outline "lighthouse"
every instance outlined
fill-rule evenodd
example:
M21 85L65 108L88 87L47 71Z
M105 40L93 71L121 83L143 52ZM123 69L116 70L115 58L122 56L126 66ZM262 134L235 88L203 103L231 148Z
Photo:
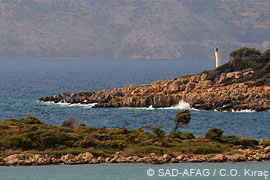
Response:
M216 47L215 50L216 64L216 68L220 66L220 51L218 47Z

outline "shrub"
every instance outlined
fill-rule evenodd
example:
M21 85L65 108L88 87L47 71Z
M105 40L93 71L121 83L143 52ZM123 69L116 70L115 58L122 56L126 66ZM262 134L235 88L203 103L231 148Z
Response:
M105 145L111 147L112 148L116 148L122 150L123 149L125 145L125 141L119 140L107 140L105 143Z
M253 147L259 144L259 142L258 141L254 139L252 139L242 138L244 137L238 139L238 140L241 146L242 145L244 148Z
M237 50L235 50L230 53L230 57L235 57L242 58L254 56L258 56L262 54L261 53L260 50L253 48L243 47Z
M76 147L87 148L93 146L97 145L96 144L95 139L93 137L87 136L83 139L84 140L78 141L73 145Z
M237 137L234 135L229 135L227 136L223 136L223 138L222 138L225 144L226 143L230 144L239 145L240 144Z
M222 152L220 148L216 147L202 146L198 146L192 149L192 153L197 154L207 154L220 153Z
M181 138L182 140L187 139L193 139L196 137L190 132L184 132L181 134Z
M160 142L161 146L165 145L164 144L163 138L164 140L165 132L161 129L161 125L160 127L154 127L153 126L152 131L156 138L158 138L158 139Z
M222 129L216 128L211 128L211 130L210 128L206 134L205 133L205 138L212 140L219 140L217 141L221 140L222 135L224 131L220 130Z
M169 135L170 138L174 138L181 139L182 132L178 131L174 131L176 132L171 132Z
M126 133L128 133L128 129L126 128L119 128L115 129L109 129L107 133L111 135L128 134Z
M25 120L26 123L29 124L41 124L41 122L38 118L34 116L28 115L26 119Z

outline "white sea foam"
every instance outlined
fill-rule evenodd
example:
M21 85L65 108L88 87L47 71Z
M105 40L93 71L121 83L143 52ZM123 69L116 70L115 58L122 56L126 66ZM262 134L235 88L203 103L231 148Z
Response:
M49 102L42 102L42 103L50 105L51 104L57 105L65 107L72 107L79 106L80 107L91 108L98 103L84 104L77 103L75 104L67 103L57 102L59 103Z
M198 110L196 109L192 109L190 106L190 104L181 100L178 104L174 106L168 107L154 108L153 105L151 105L148 107L124 107L119 109L138 109L149 110L162 109L166 110L167 109L187 109Z
M159 108L157 109L191 109L190 104L186 102L185 102L183 100L179 101L180 102L176 105L171 107Z
M248 113L257 112L255 110L243 109L245 110L236 111L232 110L232 112L241 112L239 113L243 112Z

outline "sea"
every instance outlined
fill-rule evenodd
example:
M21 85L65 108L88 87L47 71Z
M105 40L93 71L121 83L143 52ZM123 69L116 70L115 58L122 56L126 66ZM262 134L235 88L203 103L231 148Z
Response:
M116 128L123 127L128 121L129 129L141 127L147 124L153 124L155 127L161 124L165 125L163 129L168 133L173 128L174 124L173 118L177 112L184 108L190 108L191 114L191 121L189 125L180 130L184 132L188 131L192 132L195 136L203 136L212 127L217 127L222 129L225 135L234 134L239 137L245 137L257 139L270 139L270 112L252 112L248 109L240 112L229 112L205 111L194 109L184 102L179 102L179 104L173 107L155 109L151 107L141 108L109 108L95 109L90 105L74 105L37 102L40 96L56 95L63 92L77 92L96 91L107 89L119 88L128 85L134 85L149 84L158 80L165 80L198 73L215 68L215 60L116 60L64 60L55 59L47 60L7 59L9 60L2 59L0 62L0 121L11 118L18 118L25 117L30 114L36 116L44 123L56 125L61 125L63 121L73 116L79 119L78 123L83 123L88 126L99 127ZM176 168L207 168L212 169L216 168L217 164L189 164L153 166L149 165L126 164L124 165L118 164L114 165L100 164L101 165L55 166L21 167L0 167L0 179L107 179L155 179L159 178L164 179L168 178L185 179L228 179L227 177L199 177L191 176L187 177L173 176L159 176L158 171L153 177L147 176L147 169L151 168L156 171L160 168L165 168L169 169ZM228 169L232 167L239 168L239 171L246 167L257 169L267 168L270 172L270 163L266 162L264 163L242 163L238 164L224 163L218 166ZM249 177L236 176L229 179L246 179Z

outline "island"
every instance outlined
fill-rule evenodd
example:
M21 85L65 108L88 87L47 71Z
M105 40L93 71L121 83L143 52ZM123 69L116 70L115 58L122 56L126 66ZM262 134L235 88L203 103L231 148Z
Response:
M233 135L224 136L222 130L214 127L208 130L204 137L196 137L190 132L180 132L175 129L167 135L163 130L161 126L146 125L136 129L129 129L124 126L122 128L108 129L105 127L88 127L83 124L76 123L76 118L70 118L64 121L61 126L51 125L42 123L37 117L29 115L25 118L15 119L8 119L0 122L0 165L39 165L66 164L70 165L75 164L117 163L146 163L157 164L190 162L188 163L209 162L215 163L222 162L261 161L270 160L270 140L261 139L260 141L255 139L250 139Z
M203 110L232 111L240 111L244 110L257 111L268 111L270 108L270 48L263 53L258 50L253 48L244 47L230 52L230 57L229 62L217 68L194 75L190 75L173 79L161 80L148 84L138 86L130 85L120 88L95 92L60 93L59 95L48 96L39 98L39 102L47 102L77 104L91 104L95 103L94 108L108 108L131 107L149 107L158 108L175 106L181 101L189 103L192 108Z

